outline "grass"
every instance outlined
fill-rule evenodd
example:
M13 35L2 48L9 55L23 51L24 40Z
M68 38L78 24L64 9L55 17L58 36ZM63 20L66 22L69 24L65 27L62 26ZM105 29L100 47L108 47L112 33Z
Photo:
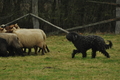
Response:
M88 50L87 53L88 53L87 58L85 58L83 59L81 54L77 54L74 59L71 58L71 54L73 49L75 49L75 48L72 43L66 40L65 35L57 36L49 36L47 39L47 43L49 47L50 51L50 52L42 56L40 54L35 56L36 55L32 55L23 57L19 56L13 57L0 57L0 80L119 80L120 78L119 74L120 72L120 57L119 59L120 53L120 47L119 49L120 41L120 35L110 34L96 34L102 37L106 40L111 40L113 43L113 48L112 48L106 51L109 52L109 53L111 57L110 59L106 58L104 55L99 52L97 52L97 56L95 59L91 59L91 50Z

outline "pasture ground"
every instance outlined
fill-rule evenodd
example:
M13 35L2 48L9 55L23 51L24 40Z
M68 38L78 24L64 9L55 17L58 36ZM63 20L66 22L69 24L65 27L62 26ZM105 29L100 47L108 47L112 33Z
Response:
M48 36L47 41L48 46L50 50L50 52L42 56L40 54L36 55L32 55L23 57L19 56L13 57L0 57L0 80L120 80L120 35L110 34L95 34L102 37L106 40L111 40L113 43L113 48L107 50L109 53L111 57L109 59L99 52L97 52L97 55L95 59L91 59L91 50L88 50L87 53L87 58L85 58L83 59L81 54L76 54L75 58L73 60L71 57L72 50L75 49L75 48L72 43L66 40L65 35L53 36ZM33 50L32 50L33 52L35 51Z

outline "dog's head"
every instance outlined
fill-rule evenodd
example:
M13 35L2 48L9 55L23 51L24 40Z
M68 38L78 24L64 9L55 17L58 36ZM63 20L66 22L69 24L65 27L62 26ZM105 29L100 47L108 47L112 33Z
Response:
M71 41L72 42L76 41L78 38L79 36L80 35L74 32L71 32L66 35L67 40Z

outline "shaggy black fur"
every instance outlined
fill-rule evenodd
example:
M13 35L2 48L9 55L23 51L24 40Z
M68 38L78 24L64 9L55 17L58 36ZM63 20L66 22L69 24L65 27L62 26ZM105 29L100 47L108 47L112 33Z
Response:
M112 47L112 42L108 40L109 44L106 44L103 38L99 37L100 36L93 35L83 36L77 33L74 32L68 33L66 36L67 39L72 42L77 49L78 50L73 50L72 57L73 59L76 53L82 53L82 56L83 58L87 56L86 52L88 49L92 49L92 58L95 58L96 56L96 51L100 51L102 53L108 58L110 58L109 54L108 53L107 51L106 53L106 49L108 49Z

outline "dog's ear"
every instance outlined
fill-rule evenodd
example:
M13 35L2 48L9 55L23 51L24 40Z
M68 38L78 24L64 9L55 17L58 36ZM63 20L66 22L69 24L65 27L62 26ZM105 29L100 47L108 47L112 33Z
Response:
M78 35L74 34L73 37L74 42L78 37Z

